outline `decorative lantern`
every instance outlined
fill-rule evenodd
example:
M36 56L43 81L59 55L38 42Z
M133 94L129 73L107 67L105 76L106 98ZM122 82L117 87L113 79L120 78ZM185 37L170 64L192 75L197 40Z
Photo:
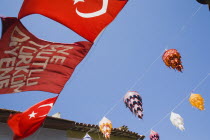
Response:
M61 118L61 114L62 113L58 112L53 115L51 116L57 118Z
M181 130L181 131L185 130L184 125L183 119L180 115L173 112L171 112L170 120L174 126L175 126Z
M169 67L177 70L181 72L182 72L183 67L182 64L181 60L181 56L177 50L175 49L168 49L170 50L166 50L162 57L163 61L164 61L165 65Z
M204 110L204 100L200 94L195 94L191 93L191 95L189 99L189 101L191 104L193 106L199 109L200 110Z
M110 120L109 120L105 117L104 116L100 122L99 121L99 126L100 130L103 134L106 139L109 139L110 137L112 126L112 124Z
M152 130L151 129L150 136L150 140L159 140L160 138L159 139L159 134L156 132Z
M138 92L134 91L129 91L124 97L124 102L126 106L127 107L128 107L133 114L137 116L138 116L138 118L142 119L143 115L142 99L140 95L139 96Z
M92 139L87 133L83 138L82 140L92 140Z

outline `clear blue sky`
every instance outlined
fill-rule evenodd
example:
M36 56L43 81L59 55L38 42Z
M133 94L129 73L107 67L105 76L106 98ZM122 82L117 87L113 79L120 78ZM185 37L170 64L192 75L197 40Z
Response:
M155 1L141 0L130 0L115 20L105 30L82 63L78 66L73 75L66 85L50 114L51 115L57 112L61 112L62 118L84 123L93 124L97 124L104 115L111 120L115 128L126 124L130 130L146 136L145 140L149 140L147 131L170 112L183 99L187 96L210 71L209 57L210 53L210 13L207 6L202 6L198 12L193 16L201 5L194 0L178 0L174 1L162 0ZM161 140L200 140L209 139L210 125L209 121L210 115L210 85L210 75L194 92L199 93L205 98L205 111L200 111L192 107L189 103L187 99L173 111L183 116L186 130L182 132L174 127L171 123L168 116L154 127L153 130L157 131L160 135ZM28 30L38 37L49 41L58 42L71 43L77 41L86 40L62 25L45 17L38 15L31 15L21 20ZM0 100L0 108L23 111L34 104L50 97L54 97L56 94L34 91L14 94L1 95ZM132 90L138 91L143 99L144 117L141 121L131 113L125 106L121 99L124 95L133 85ZM183 73L167 68L159 57L166 48L174 48L181 52L184 69ZM7 16L17 16L23 0L1 0L0 5L0 15Z

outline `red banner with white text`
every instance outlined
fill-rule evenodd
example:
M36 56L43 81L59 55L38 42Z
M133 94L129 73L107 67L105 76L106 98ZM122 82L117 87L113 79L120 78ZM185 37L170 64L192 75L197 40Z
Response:
M92 43L85 41L78 42L71 44L54 43L38 39L27 30L21 23L17 18L1 18L3 25L3 33L2 37L0 41L0 94L11 93L36 90L50 92L59 94L63 88L65 84L72 74L75 68L83 59L91 48Z

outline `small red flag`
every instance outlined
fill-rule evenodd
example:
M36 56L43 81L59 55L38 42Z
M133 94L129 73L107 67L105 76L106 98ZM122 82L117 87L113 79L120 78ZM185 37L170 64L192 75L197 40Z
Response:
M42 40L38 39L27 30L21 23L17 18L1 18L3 25L3 35L1 40L0 38L0 94L13 93L36 90L50 92L59 94L63 88L65 84L72 74L77 65L81 62L91 48L92 43L85 41L78 42L71 44L55 43Z
M41 102L38 103L31 107L27 110L21 113L19 113L11 115L10 116L7 123L12 130L14 134L13 140L19 140L27 137L34 133L43 123L47 116L50 110L53 106L57 98L58 97L53 97L55 98L50 98Z
M40 14L52 19L66 26L74 31L83 37L92 42L93 42L103 29L114 20L117 15L122 9L127 2L129 0L24 0L23 4L19 13L19 18L21 18L31 14Z

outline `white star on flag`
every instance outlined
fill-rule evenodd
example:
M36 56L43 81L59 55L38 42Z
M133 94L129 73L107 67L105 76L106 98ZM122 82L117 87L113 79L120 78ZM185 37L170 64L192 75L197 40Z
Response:
M31 117L28 119L35 118L35 115L38 114L33 111L32 113L27 116Z
M74 5L78 2L84 2L84 0L74 0Z

